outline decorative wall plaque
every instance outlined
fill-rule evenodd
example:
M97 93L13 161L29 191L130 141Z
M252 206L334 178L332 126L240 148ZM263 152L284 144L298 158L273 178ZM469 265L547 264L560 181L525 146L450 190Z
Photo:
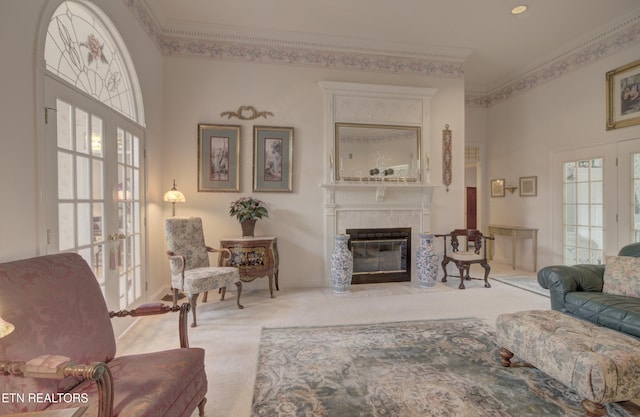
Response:
M442 150L443 158L443 183L446 187L446 191L449 192L449 186L452 180L452 132L449 128L447 123L443 132L443 152Z

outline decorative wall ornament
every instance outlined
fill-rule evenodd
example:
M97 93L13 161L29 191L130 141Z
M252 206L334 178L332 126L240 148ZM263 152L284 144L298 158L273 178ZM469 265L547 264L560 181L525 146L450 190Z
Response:
M446 187L446 191L449 192L449 186L452 180L452 132L449 128L447 123L443 132L443 147L442 151L443 165L443 183Z
M264 117L265 119L269 116L273 117L274 116L273 112L265 111L258 112L254 106L240 106L237 111L227 111L220 114L221 117L226 117L230 119L233 117L237 118L241 120L254 120L260 117Z

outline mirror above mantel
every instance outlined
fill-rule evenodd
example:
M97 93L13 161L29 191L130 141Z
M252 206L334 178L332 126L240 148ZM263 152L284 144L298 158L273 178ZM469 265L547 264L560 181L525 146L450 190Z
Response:
M336 181L363 182L416 183L421 181L420 159L422 138L421 127L417 126L347 123L335 123L335 156L334 173Z

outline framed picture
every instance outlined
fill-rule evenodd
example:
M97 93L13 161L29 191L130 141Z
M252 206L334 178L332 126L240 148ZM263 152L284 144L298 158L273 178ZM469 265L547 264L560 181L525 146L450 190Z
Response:
M607 89L607 130L640 124L640 60L639 60L608 72L606 73Z
M505 195L505 180L503 179L494 179L492 180L491 181L491 197L504 197Z
M198 191L240 192L239 183L240 125L222 125L198 124Z
M520 196L537 196L537 176L530 176L526 177L519 177L519 184Z
M293 152L293 138L294 128L288 127L254 126L254 154L253 169L254 173L253 184L253 191L260 192L292 192Z

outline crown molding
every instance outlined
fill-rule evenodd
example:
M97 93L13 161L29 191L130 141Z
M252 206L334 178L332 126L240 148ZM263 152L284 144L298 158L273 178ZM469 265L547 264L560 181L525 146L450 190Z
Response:
M158 11L154 0L123 0L164 55L198 57L211 59L335 68L344 70L418 74L428 76L464 79L464 60L472 53L472 49L460 48L432 47L369 41L355 38L341 38L296 32L254 31L228 26L214 26L171 21L167 21ZM560 51L531 67L523 68L520 72L483 92L466 91L465 104L472 107L488 107L603 58L620 50L640 43L640 8L634 13L605 27L598 28L589 36L579 40L571 47Z
M638 13L609 28L588 40L584 41L544 62L520 77L509 81L488 93L475 93L467 92L465 99L465 104L472 107L489 107L499 102L504 101L515 95L532 89L548 81L556 79L568 73L592 63L628 47L640 44L640 13Z

